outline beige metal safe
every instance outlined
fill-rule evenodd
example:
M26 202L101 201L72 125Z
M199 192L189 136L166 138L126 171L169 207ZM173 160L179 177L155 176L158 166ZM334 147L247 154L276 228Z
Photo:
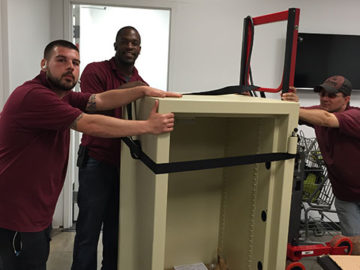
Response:
M224 258L230 270L285 269L286 254L294 159L272 162L269 169L264 163L164 174L155 174L140 161L132 158L128 147L122 142L120 189L119 268L129 270L152 270L173 269L174 266L202 262L206 264L215 262L218 254ZM168 134L140 136L142 150L157 163L164 163L282 152L296 153L296 138L293 133L298 123L298 103L236 95L208 96L185 95L181 98L160 98L158 111L162 113L171 112L175 113L175 130ZM146 119L156 99L147 97L135 103L136 119Z

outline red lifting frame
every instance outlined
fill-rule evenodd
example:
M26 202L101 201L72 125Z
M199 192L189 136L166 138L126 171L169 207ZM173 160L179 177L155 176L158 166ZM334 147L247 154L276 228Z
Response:
M334 244L328 241L324 246L323 244L309 245L292 246L291 244L288 244L287 253L287 258L293 261L298 261L303 258L306 257L318 256L326 254L337 255L350 255L353 249L353 245L350 239L346 237L342 237L338 242Z
M287 11L280 12L261 16L253 18L249 17L244 19L244 25L243 42L241 63L240 86L249 86L250 70L250 62L253 39L254 31L254 26L269 23L288 20L287 29L285 59L283 77L280 85L277 89L269 88L264 88L260 87L255 89L256 91L273 92L273 93L281 91L288 92L290 86L294 86L294 80L297 46L298 30L300 10L295 8L291 8Z

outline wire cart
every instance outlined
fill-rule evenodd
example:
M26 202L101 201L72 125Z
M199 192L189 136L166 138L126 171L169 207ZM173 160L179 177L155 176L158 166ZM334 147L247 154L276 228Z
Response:
M316 138L306 138L302 131L299 134L299 147L303 151L305 159L304 172L302 206L304 213L304 241L308 241L309 237L309 231L313 232L314 236L322 236L327 233L333 236L335 231L341 231L336 221L334 221L336 210L331 208L335 198L332 191L332 187L328 176L327 169L324 163ZM309 214L312 212L316 212L316 217Z

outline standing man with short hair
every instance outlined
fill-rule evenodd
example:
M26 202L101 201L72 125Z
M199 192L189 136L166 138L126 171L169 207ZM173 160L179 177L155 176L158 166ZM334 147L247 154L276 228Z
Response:
M120 139L109 139L97 138L85 134L82 138L78 159L79 173L79 188L78 199L79 213L76 225L76 234L75 239L72 270L97 270L97 249L100 232L102 228L103 257L101 270L117 269L119 214L119 197ZM117 88L125 89L129 87L147 85L138 72L135 66L135 62L141 51L141 38L137 30L130 25L119 29L114 43L115 55L109 60L91 63L86 66L81 77L81 91L87 93L103 93L110 89ZM122 118L122 108L102 113L118 118Z
M93 112L109 110L123 106L146 95L161 97L171 96L180 97L181 95L162 91L146 86L140 86L119 91L115 90L97 94L85 93L78 93L71 91L78 81L80 60L78 48L73 44L65 40L57 40L48 44L44 51L44 57L41 61L41 71L38 76L15 89L8 99L0 115L0 261L4 270L45 270L49 252L50 228L57 200L64 183L68 161L70 137L70 128L77 131L94 136L111 138L150 133L158 134L172 131L174 124L174 117L173 113L163 114L156 113L158 102L154 106L148 119L144 121L134 121L119 119L98 114Z
M350 106L350 102L352 86L349 80L342 76L336 75L327 79L320 85L315 87L314 91L319 93L320 99L320 105L300 109L299 115L300 121L314 128L323 159L327 167L329 179L330 179L335 197L335 205L340 222L342 234L346 236L355 236L360 235L360 168L359 164L360 156L360 108ZM282 94L282 99L290 101L299 101L295 88L294 91Z

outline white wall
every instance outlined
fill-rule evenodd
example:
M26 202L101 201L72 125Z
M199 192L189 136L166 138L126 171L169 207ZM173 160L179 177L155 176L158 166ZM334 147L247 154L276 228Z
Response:
M335 0L193 0L91 0L84 1L73 0L72 3L117 5L124 6L172 8L171 23L169 75L169 90L183 92L215 89L224 86L238 84L239 80L243 19L249 15L255 17L261 15L282 11L292 7L300 8L300 32L311 32L360 35L360 17L357 13L360 9L360 1L354 0L341 1ZM52 39L68 37L71 30L69 14L71 0L1 0L0 12L1 16L1 43L0 52L8 48L9 67L7 69L6 55L0 54L1 66L0 75L3 82L8 79L10 87L4 87L4 83L0 84L2 95L7 97L9 89L11 91L26 80L33 78L39 71L39 65L44 47ZM255 29L255 40L252 64L253 68L255 84L263 86L275 86L279 83L283 64L283 44L285 24L279 23L279 26L269 25ZM318 99L317 95L309 91L301 91L300 96L302 105L311 105L317 103ZM360 91L353 93L352 104L360 107ZM277 94L269 96L278 98Z
M345 34L360 34L359 19L355 11L360 9L360 2L355 0L349 1L344 5L336 0L298 1L279 0L275 1L263 0L254 1L250 0L178 0L171 1L151 0L90 0L86 1L74 0L73 3L91 3L100 4L105 2L112 5L172 8L169 85L170 90L183 92L214 89L223 86L237 84L239 80L243 20L247 15L256 16L286 10L291 7L297 7L301 9L300 22L300 31L307 32L340 33ZM32 78L38 71L44 45L51 39L62 38L67 30L64 21L64 9L63 1L55 0L7 0L9 12L8 21L10 68L10 88L12 89L27 79ZM252 62L256 84L275 86L279 83L283 60L283 51L282 36L285 32L286 23L279 23L255 29L255 45ZM70 0L65 0L65 4L69 4ZM259 51L254 51L259 47Z
M9 81L8 66L9 66L8 55L8 33L7 24L8 26L7 19L7 3L5 0L1 0L0 3L0 42L1 40L0 47L0 112L7 97Z
M8 2L8 16L9 60L9 68L10 82L9 86L11 91L25 81L31 79L37 75L40 70L40 61L43 54L44 44L48 43L50 39L50 4L48 0L12 0Z

